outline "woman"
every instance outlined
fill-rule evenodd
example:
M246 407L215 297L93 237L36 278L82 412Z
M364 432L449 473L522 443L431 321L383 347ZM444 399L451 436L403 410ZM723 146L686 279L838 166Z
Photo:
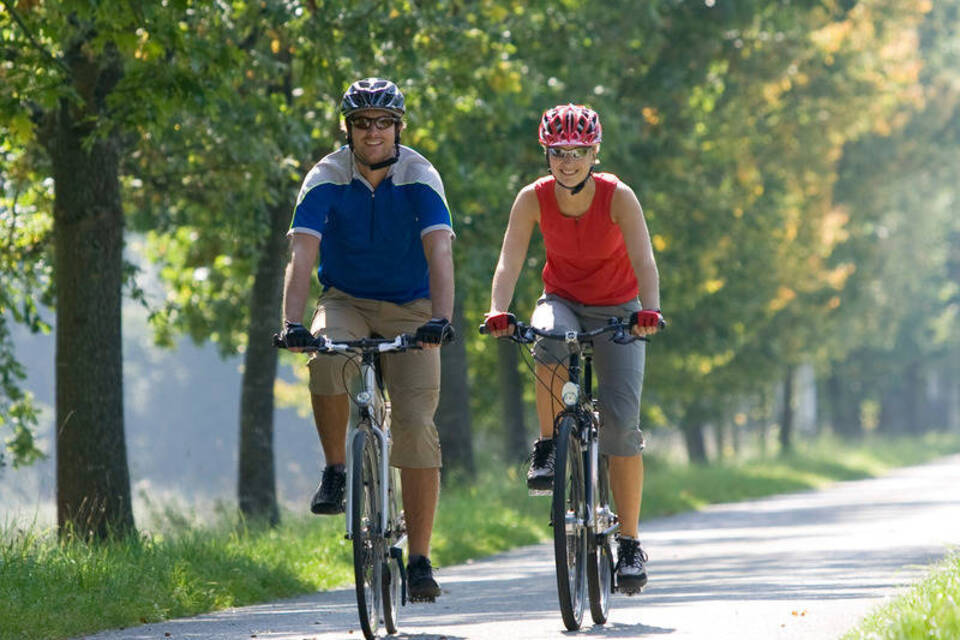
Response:
M485 322L492 336L511 335L515 318L508 310L535 226L539 226L544 238L547 259L543 270L544 294L538 301L530 324L545 330L589 330L606 323L610 317L630 317L635 336L654 334L664 323L660 312L658 272L642 210L634 191L611 173L593 173L603 132L597 113L587 107L570 104L547 109L539 124L539 141L545 152L550 174L524 187L514 201L492 285L491 304ZM601 419L600 451L609 457L611 486L621 521L617 570L620 591L629 594L638 593L646 583L645 556L637 537L643 484L643 437L638 425L644 366L643 342L622 345L598 340L594 346L594 366L597 373ZM566 348L555 341L538 341L535 347L537 379L551 384L537 384L536 400L541 436L535 443L526 483L532 491L543 492L553 486L553 417L560 405L555 401L566 378L562 370Z

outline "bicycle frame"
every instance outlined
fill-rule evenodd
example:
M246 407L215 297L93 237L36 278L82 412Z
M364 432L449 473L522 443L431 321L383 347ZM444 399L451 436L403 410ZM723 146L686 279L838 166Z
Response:
M398 606L406 604L406 577L402 559L407 542L402 510L398 500L399 481L398 472L390 468L389 403L384 395L378 376L378 357L385 352L398 352L418 348L415 337L409 334L400 334L391 340L376 338L334 342L322 335L302 350L360 358L361 385L354 398L359 410L359 419L349 433L346 444L346 474L349 479L345 487L345 499L348 510L345 520L346 538L352 540L357 597L361 628L365 637L374 640L380 623L384 624L388 634L397 634ZM372 487L377 480L380 484L376 495L355 495ZM276 334L273 343L278 347L286 347ZM363 531L355 531L355 520L363 527ZM379 507L379 518L371 513ZM376 461L371 459L374 452L379 454ZM369 512L366 518L361 515L365 509Z
M517 322L511 322L515 328L510 338L521 344L529 344L538 337L565 342L568 352L566 364L568 379L559 391L562 408L554 418L553 433L555 460L551 511L557 584L561 614L567 630L576 631L582 624L585 590L590 602L591 615L596 624L605 624L608 618L610 593L617 590L612 555L608 539L620 526L618 518L609 505L609 477L601 478L600 470L604 461L599 454L599 423L592 393L592 339L604 333L613 333L610 339L620 345L647 338L627 334L633 325L618 318L611 318L607 325L587 331L547 331ZM537 379L553 392L553 380L545 381ZM488 333L486 326L481 326L480 333Z
M592 394L592 346L590 342L579 342L576 332L567 332L564 341L570 351L567 364L568 374L568 382L564 384L561 394L561 399L565 408L558 413L554 422L555 427L564 416L571 416L578 426L577 435L582 447L587 453L586 459L591 487L599 487L599 468L598 425L593 413L595 409ZM595 492L591 491L587 493L587 529L599 538L609 535L619 528L620 523L616 522L602 531L598 530L599 526ZM612 517L612 512L603 515Z
M388 531L389 507L389 437L381 427L387 414L387 402L378 388L376 360L377 354L365 350L361 355L361 387L354 397L359 409L358 426L352 429L348 438L347 452L353 451L353 442L363 430L375 438L381 455L380 476L380 520L377 534L384 537ZM346 467L347 477L351 477L354 463L353 456L347 456ZM353 497L351 483L347 483L345 500L347 505L352 504ZM346 518L346 537L352 540L353 534L351 518ZM327 349L347 352L336 343L328 342ZM394 343L380 345L379 352L388 351ZM405 535L393 546L401 546L405 540Z

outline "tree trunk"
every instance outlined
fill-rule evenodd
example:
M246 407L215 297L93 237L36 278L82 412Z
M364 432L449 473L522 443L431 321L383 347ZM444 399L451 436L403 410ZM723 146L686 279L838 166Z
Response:
M523 399L523 382L518 368L519 360L517 346L509 339L496 340L498 353L498 383L501 402L501 411L504 433L505 459L511 462L519 462L526 458L530 446L525 426L525 409Z
M91 125L81 124L84 117L65 102L55 114L51 114L45 142L51 158L55 183L54 230L57 306L56 337L56 429L57 509L60 536L98 540L123 537L135 531L124 430L121 308L123 276L123 235L124 223L119 184L119 142L113 134L90 142Z
M893 380L887 385L882 394L879 430L889 434L916 434L922 432L920 421L919 410L920 395L922 391L919 376L919 367L915 362L906 366L904 370Z
M248 520L265 522L273 526L279 523L274 458L274 383L277 371L278 354L272 343L272 334L278 329L281 319L282 292L287 241L286 236L290 216L288 207L275 205L270 210L270 234L263 247L257 266L250 302L249 322L243 374L239 423L238 499L240 510Z
M467 376L466 327L461 303L459 299L455 304L453 321L457 336L455 341L443 347L441 351L441 390L440 401L436 417L445 467L455 475L462 474L472 478L475 472L472 442L472 435L469 388Z
M725 458L726 438L726 425L723 418L717 417L713 424L713 432L716 451L716 461L721 461Z
M783 381L783 402L780 426L779 439L781 450L781 454L786 454L792 451L793 447L794 405L794 396L793 391L794 383L795 367L791 365L786 368L785 377Z
M834 433L846 439L860 439L863 435L863 427L860 415L860 396L851 388L849 383L841 373L834 373L828 379L826 383L831 415L830 419Z
M904 387L905 413L907 430L911 433L917 434L926 432L929 426L924 423L921 413L924 392L920 367L919 363L913 362L907 368L903 379Z
M707 460L705 441L703 427L707 413L705 407L698 403L694 403L688 407L682 419L680 424L686 446L689 462L696 464L705 464Z

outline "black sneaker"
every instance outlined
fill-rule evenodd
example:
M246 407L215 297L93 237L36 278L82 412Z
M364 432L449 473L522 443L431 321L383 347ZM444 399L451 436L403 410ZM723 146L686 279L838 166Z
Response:
M425 556L416 555L410 557L406 570L407 576L408 596L411 602L433 602L442 591L433 576L431 561Z
M555 460L553 439L541 439L536 440L531 457L531 462L527 477L527 486L529 490L537 495L552 494Z
M641 547L639 540L621 536L618 539L618 559L616 567L618 590L627 595L633 595L641 592L647 581L647 575L644 563L647 561L647 556Z
M323 471L322 480L311 501L311 511L315 514L338 514L344 512L344 499L346 476L344 465L327 465Z

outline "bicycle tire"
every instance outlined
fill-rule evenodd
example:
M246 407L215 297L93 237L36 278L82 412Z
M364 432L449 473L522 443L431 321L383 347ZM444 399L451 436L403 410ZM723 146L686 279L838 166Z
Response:
M383 576L383 592L382 596L384 625L388 634L396 634L398 630L399 612L399 606L402 600L401 586L401 566L404 561L401 549L401 554L398 558L388 554L386 557L385 572ZM391 467L389 471L391 484L388 494L388 502L389 514L388 525L390 533L387 543L390 549L405 533L405 526L398 496L399 484L399 470Z
M613 579L614 566L610 537L598 535L608 524L599 519L600 515L610 509L610 494L607 458L601 454L598 458L598 486L596 487L594 504L598 515L598 529L589 536L588 563L587 577L591 616L595 624L605 624L608 618Z
M573 631L580 628L583 616L585 595L585 566L587 562L587 550L586 509L583 455L577 434L575 419L571 416L565 416L560 421L556 435L552 517L557 584L560 608L563 621L567 629Z
M381 607L384 554L379 532L379 455L376 449L376 440L364 431L359 431L353 441L352 457L352 502L351 507L353 552L356 596L361 629L367 640L375 640L379 626Z

